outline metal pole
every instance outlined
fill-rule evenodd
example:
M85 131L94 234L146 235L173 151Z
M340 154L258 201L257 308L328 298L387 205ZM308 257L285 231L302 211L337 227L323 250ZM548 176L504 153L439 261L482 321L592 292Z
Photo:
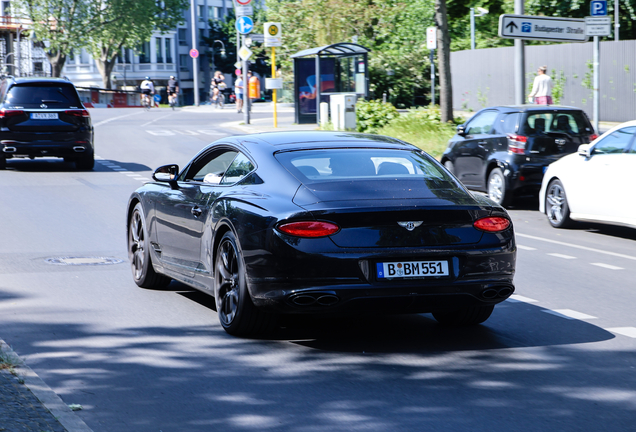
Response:
M470 23L471 43L471 50L475 50L475 17L474 8L470 8Z
M316 123L320 126L320 108L319 110L321 99L321 81L320 58L320 54L317 54L315 62L316 76Z
M194 102L194 106L199 106L199 95L198 68L198 58L193 58L193 80ZM191 8L191 16L192 38L192 43L193 49L197 49L197 26L195 4L194 0L190 0Z
M273 88L273 93L272 97L273 103L273 114L274 120L273 124L274 128L277 128L277 90ZM276 58L275 47L272 47L272 64L271 69L272 79L273 79L277 78L276 73Z
M515 39L514 44L514 54L515 76L515 104L520 105L524 103L525 97L525 64L524 45L524 41L520 39ZM514 13L518 15L524 15L524 0L515 0L514 5Z
M431 74L430 76L431 80L431 105L435 105L435 73L434 54L435 50L431 48L430 52Z
M21 26L17 31L17 38L16 59L16 65L17 77L21 76L21 54L20 39L22 28Z
M600 60L600 40L599 36L594 36L594 40L593 42L594 46L593 61L593 125L596 133L599 133L600 103L599 91L600 77L600 72L599 68Z
M614 34L615 32L614 38L615 42L619 42L619 29L620 25L619 20L619 0L615 0L614 3Z
M249 93L248 69L247 60L242 60L242 70L243 92L243 104L244 122L246 125L250 124L250 111L251 107ZM244 46L245 40L245 35L241 35L241 47Z

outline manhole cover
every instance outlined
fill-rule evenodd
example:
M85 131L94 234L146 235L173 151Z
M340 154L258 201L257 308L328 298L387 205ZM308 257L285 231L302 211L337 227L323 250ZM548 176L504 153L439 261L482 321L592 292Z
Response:
M73 265L77 266L88 265L107 265L118 264L123 262L123 260L115 258L109 257L55 257L45 259L46 262L50 264L61 265Z

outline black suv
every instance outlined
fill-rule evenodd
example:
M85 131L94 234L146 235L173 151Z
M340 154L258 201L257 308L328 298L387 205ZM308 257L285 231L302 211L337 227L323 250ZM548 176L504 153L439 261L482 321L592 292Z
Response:
M501 205L508 205L516 195L538 195L543 175L549 164L566 155L577 151L579 145L588 143L597 137L585 112L577 108L558 106L532 105L500 106L488 108L478 111L467 123L457 126L457 133L450 141L440 161L466 186L471 189L487 192L490 198Z
M58 78L24 78L4 77L0 84L0 169L6 168L6 159L18 157L59 157L74 162L79 170L92 170L94 162L93 128L90 115L83 105L73 84L66 79Z

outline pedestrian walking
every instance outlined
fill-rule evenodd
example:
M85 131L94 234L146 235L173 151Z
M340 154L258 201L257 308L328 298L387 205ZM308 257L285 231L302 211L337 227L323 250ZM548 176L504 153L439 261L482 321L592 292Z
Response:
M541 66L538 70L538 74L534 80L532 90L529 96L529 102L542 105L553 105L552 94L553 82L550 76L546 75L547 66Z
M243 108L244 84L241 73L239 70L236 71L237 77L234 84L235 88L236 99L237 109L237 113L241 113Z

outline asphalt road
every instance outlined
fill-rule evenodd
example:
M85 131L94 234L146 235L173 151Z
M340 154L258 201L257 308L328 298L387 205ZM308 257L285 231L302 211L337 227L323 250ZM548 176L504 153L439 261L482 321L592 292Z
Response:
M636 404L636 230L587 226L571 230L552 230L533 201L523 202L511 210L519 247L515 298L500 305L484 325L469 329L448 329L438 326L430 315L379 317L365 319L292 322L271 340L253 340L230 337L219 326L210 298L175 283L160 291L141 289L134 285L126 259L125 208L129 194L147 180L156 166L169 163L183 165L206 143L236 131L218 125L243 118L229 109L222 112L107 109L91 111L96 130L97 165L93 172L79 172L61 161L8 161L9 169L0 173L0 218L3 227L0 245L0 335L67 404L81 404L84 409L76 413L94 432L245 431L443 431L634 430ZM80 266L55 264L90 257L124 260L120 264Z

